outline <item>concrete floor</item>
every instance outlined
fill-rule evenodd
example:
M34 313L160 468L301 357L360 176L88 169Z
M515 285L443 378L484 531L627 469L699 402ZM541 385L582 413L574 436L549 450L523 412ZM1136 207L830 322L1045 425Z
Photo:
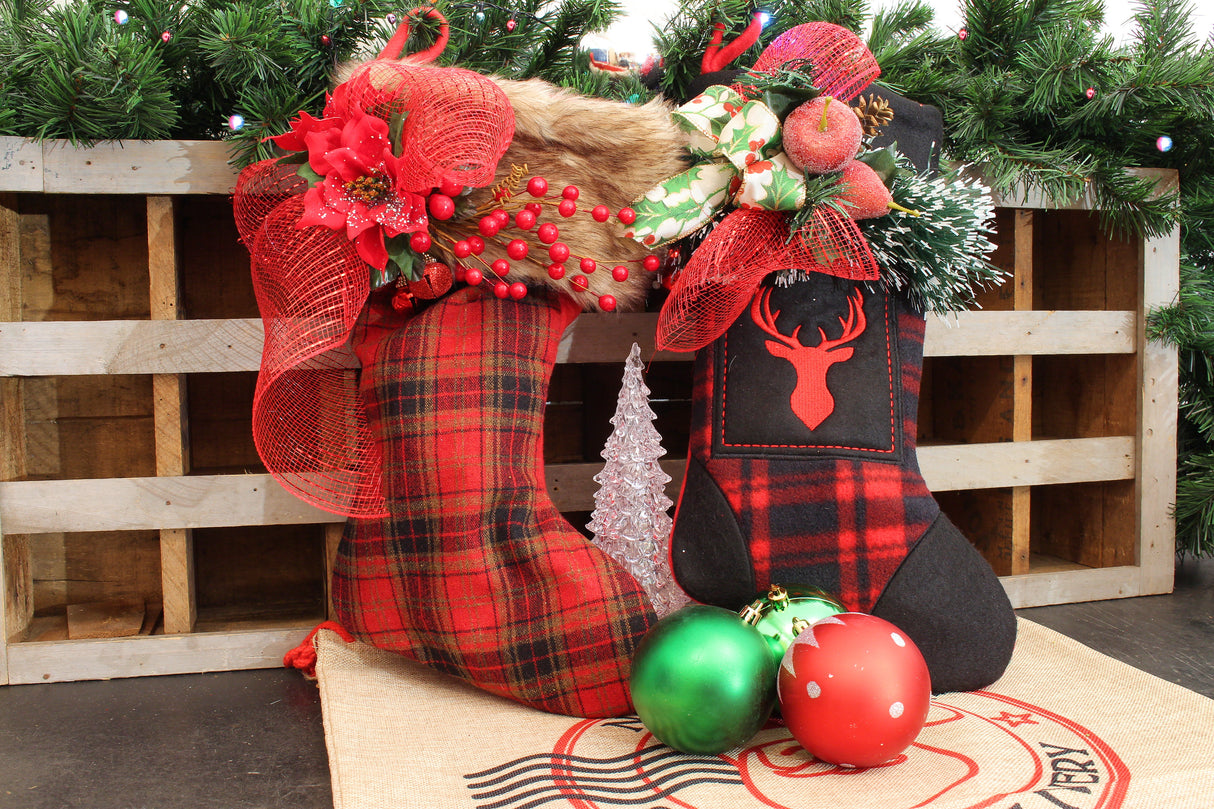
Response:
M331 809L332 802L318 695L314 685L294 671L253 671L0 688L0 808L11 809ZM1021 615L1070 636L1113 657L1214 698L1214 559L1178 565L1176 591L1171 595L1021 610Z

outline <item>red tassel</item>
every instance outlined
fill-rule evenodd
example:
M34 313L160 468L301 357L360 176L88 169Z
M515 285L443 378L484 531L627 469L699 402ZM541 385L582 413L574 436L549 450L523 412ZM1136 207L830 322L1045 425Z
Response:
M355 638L347 631L334 621L325 621L314 628L298 646L290 650L284 655L283 662L284 667L298 669L306 676L310 678L316 678L315 668L317 657L314 641L317 632L322 629L333 631L347 643L353 642Z

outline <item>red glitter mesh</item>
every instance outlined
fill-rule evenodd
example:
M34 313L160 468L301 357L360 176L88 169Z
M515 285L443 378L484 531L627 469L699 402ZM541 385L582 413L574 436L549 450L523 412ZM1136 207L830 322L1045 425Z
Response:
M803 228L788 242L788 215L779 211L737 210L727 215L701 244L673 282L670 295L660 313L657 328L657 348L665 350L696 351L723 333L749 304L757 286L768 273L787 269L823 273L853 280L877 280L880 270L855 222L831 207L819 206L813 211L811 224Z
M759 57L752 68L753 72L764 72L776 69L793 60L806 59L811 62L813 83L822 93L844 101L850 101L880 75L880 68L874 56L857 36L848 29L830 23L814 22L795 26L772 41ZM745 93L745 87L738 87L739 91Z
M362 517L383 516L382 460L378 444L370 432L357 390L357 364L346 342L370 292L370 269L343 230L298 226L309 182L295 174L296 166L267 159L243 170L234 194L234 214L241 237L251 254L254 286L265 330L262 362L253 404L253 430L256 447L269 472L289 491L306 502L338 514ZM464 69L436 67L381 58L356 68L350 79L335 90L325 115L345 118L358 107L387 121L408 171L397 187L425 195L445 180L476 187L488 185L514 134L514 115L506 95L488 78Z

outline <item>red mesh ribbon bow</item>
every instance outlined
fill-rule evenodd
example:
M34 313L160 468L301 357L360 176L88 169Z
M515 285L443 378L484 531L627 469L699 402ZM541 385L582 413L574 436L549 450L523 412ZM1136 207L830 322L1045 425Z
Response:
M256 447L267 468L289 492L322 509L347 516L375 516L385 514L380 455L359 400L355 365L347 340L370 292L370 266L382 268L388 260L383 238L427 228L426 195L444 183L478 187L488 185L513 136L515 115L504 93L490 79L468 70L429 66L444 40L421 56L396 61L408 29L407 19L378 58L360 66L331 94L321 119L302 113L276 142L290 151L306 152L308 167L324 179L316 184L297 173L298 164L265 159L242 170L233 199L239 236L251 252L253 281L266 335L253 405L253 431Z
M771 272L787 269L820 272L855 280L874 280L881 277L875 259L855 222L835 209L820 205L813 211L810 224L789 237L788 215L784 212L741 209L730 212L710 233L676 277L658 320L657 345L662 350L693 351L703 347L724 332L747 306L758 284ZM794 60L807 60L812 67L812 83L824 94L845 102L853 99L879 75L880 69L869 49L851 31L829 23L807 23L788 30L773 41L760 56L751 72L772 71ZM733 88L744 95L752 95L743 78Z

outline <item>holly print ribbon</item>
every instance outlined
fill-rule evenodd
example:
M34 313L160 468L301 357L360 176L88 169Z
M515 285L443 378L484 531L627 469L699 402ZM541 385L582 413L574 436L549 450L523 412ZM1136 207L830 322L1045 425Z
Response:
M645 245L653 246L673 242L702 228L728 203L740 208L780 211L796 210L804 205L806 196L804 176L783 153L779 117L761 101L748 101L732 88L715 84L671 114L674 121L689 134L689 151L704 161L654 187L631 206L638 214L630 235Z

